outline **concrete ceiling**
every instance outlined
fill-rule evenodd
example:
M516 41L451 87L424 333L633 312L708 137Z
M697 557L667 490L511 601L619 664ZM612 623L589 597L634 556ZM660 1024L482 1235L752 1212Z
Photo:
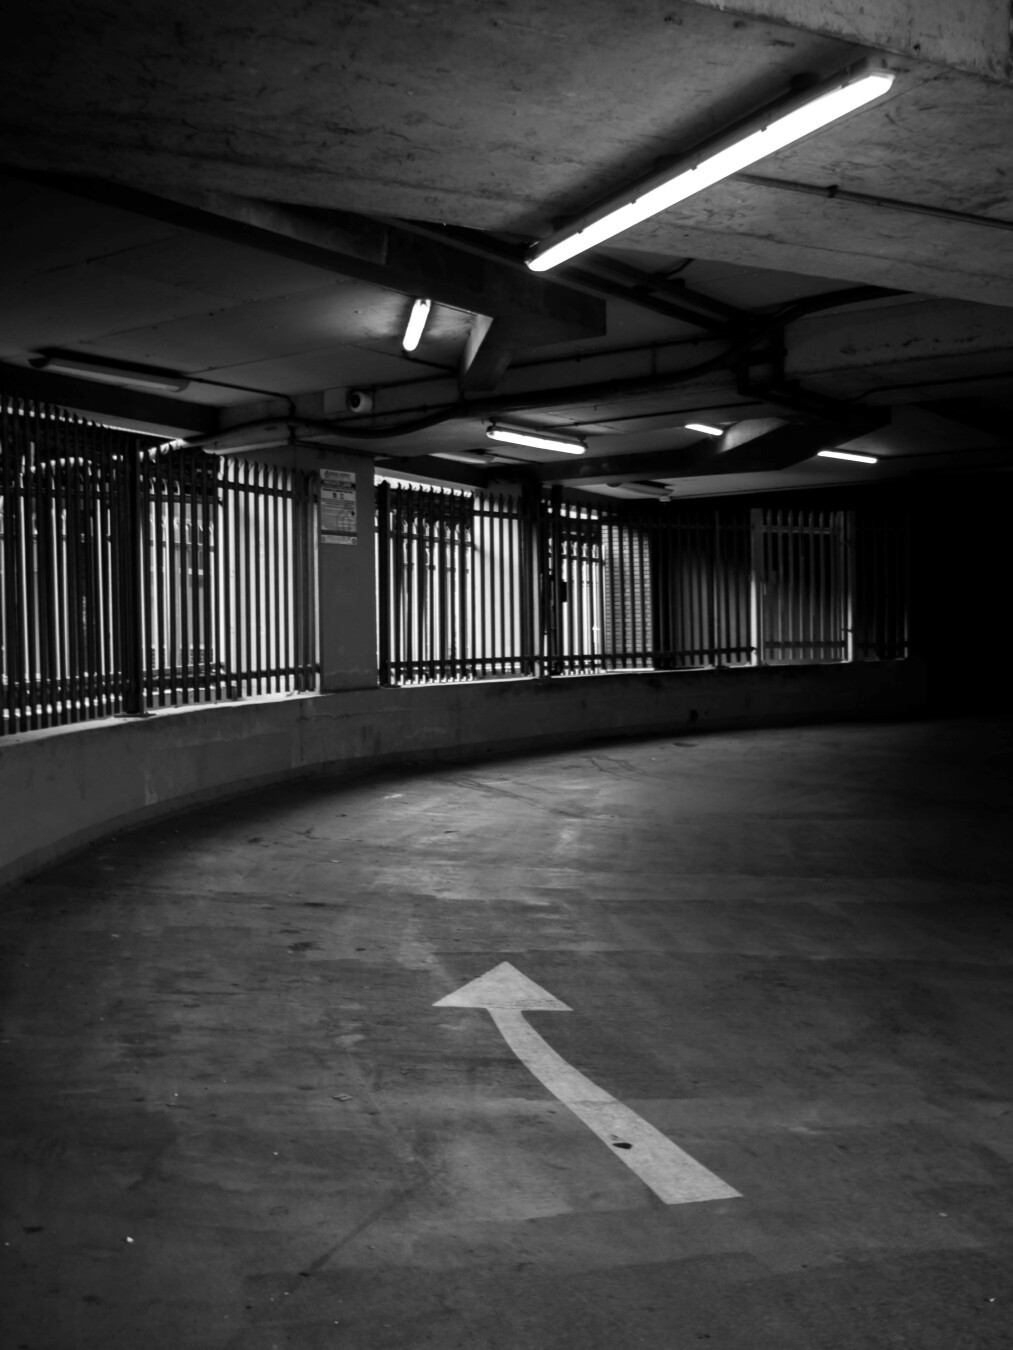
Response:
M876 476L1009 464L1013 330L1013 98L1008 5L997 0L882 0L873 7L850 0L496 0L385 0L278 5L40 0L8 19L0 63L0 363L25 389L107 420L216 444L269 444L295 437L375 456L381 469L477 482L518 474L611 494L667 489L677 495L837 484L871 472L814 456L819 448L855 443L882 456ZM542 277L523 267L524 251L560 218L578 212L781 95L796 77L830 75L865 55L885 60L896 77L888 97ZM191 380L172 398L32 370L28 362L49 351L172 370ZM530 451L492 458L485 430L491 418L586 436L586 457ZM411 356L400 345L407 313L419 294L435 300L423 342ZM692 419L730 428L721 443L684 429ZM371 412L350 412L349 389L369 391Z

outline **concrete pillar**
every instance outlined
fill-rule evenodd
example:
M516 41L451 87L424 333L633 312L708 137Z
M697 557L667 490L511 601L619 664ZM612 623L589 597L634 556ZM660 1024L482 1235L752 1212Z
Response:
M339 536L321 529L318 545L319 629L322 692L376 687L377 679L374 476L372 460L329 453L317 464L319 469L355 474L356 529L353 542L332 542ZM322 526L328 524L322 513Z

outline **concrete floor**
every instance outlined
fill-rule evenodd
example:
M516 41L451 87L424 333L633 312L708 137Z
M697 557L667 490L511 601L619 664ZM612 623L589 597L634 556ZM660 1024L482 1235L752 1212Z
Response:
M608 1350L713 1346L714 1350L984 1350L1013 1345L1013 938L1010 726L975 721L749 732L597 745L539 756L289 785L214 806L108 841L3 895L0 1340L2 1350ZM620 1142L597 1136L524 1067L487 1010L433 1003L506 960L573 1010L527 1012L527 1023L571 1066L678 1145L739 1196L666 1204L633 1171Z

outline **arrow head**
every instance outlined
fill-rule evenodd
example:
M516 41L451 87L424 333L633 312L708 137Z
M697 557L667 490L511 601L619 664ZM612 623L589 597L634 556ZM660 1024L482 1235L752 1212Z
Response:
M572 1011L567 1005L531 980L510 963L503 962L434 1003L434 1007L478 1007L492 1009Z

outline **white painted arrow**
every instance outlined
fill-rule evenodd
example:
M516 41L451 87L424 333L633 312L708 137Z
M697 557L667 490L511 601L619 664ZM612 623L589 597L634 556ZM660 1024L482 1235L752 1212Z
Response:
M740 1195L632 1110L625 1106L562 1059L524 1018L524 1011L572 1011L569 1007L505 961L432 1005L438 1007L485 1008L511 1049L538 1080L606 1144L666 1204L734 1198Z

